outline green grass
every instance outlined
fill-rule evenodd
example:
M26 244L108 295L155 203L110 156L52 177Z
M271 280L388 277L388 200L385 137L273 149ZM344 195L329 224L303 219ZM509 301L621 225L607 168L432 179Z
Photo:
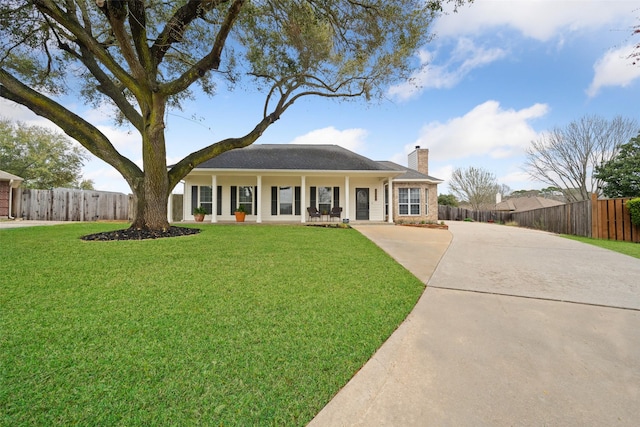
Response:
M168 239L120 242L86 242L79 239L81 235L125 227L121 224L74 224L66 225L0 230L0 401L2 425L245 425L305 425L348 381L404 319L424 289L422 283L356 231L295 226L261 226L203 225L199 235Z
M636 243L620 241L606 240L589 238L570 235L563 235L563 237L604 248L637 258L640 258L640 244Z

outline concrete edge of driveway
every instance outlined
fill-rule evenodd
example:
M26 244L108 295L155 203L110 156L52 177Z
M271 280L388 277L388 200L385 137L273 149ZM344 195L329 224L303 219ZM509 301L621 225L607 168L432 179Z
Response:
M362 420L358 423L349 423L348 425L364 425L368 410L391 376L390 372L405 341L411 339L415 332L413 326L415 314L413 310L369 360L315 417L307 426L311 427L347 425L344 420ZM354 228L382 249L411 272L426 285L446 252L453 238L452 233L447 230L443 230L387 225L355 225Z
M51 221L29 220L24 220L19 219L15 220L0 220L0 229L17 228L37 226L45 226L65 224L70 222L64 221Z

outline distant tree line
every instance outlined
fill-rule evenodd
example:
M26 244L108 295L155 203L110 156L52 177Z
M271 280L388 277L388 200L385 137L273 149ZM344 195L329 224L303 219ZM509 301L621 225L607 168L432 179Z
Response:
M93 189L93 182L82 178L82 167L88 158L88 152L79 145L74 143L62 134L44 127L29 125L20 122L14 123L7 119L0 119L0 170L16 175L24 179L22 186L28 188L40 189L63 188L79 188L89 190Z

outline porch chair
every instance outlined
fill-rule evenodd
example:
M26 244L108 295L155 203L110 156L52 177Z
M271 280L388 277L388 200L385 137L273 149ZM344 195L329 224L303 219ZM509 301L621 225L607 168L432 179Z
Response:
M316 218L321 219L321 214L316 207L307 207L307 210L309 218L310 219Z
M330 212L329 215L330 220L335 217L336 218L341 219L342 207L333 207Z

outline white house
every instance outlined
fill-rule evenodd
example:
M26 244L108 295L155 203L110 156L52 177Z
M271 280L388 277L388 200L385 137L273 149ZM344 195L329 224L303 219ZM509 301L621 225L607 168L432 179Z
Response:
M245 148L228 151L195 167L184 179L183 219L194 220L193 209L202 206L207 210L205 222L234 221L234 212L239 205L245 208L248 222L302 222L334 219L327 215L333 207L342 208L339 218L354 221L392 222L399 219L407 221L437 221L437 184L443 181L428 175L428 150L417 147L409 156L408 168L389 161L374 161L336 145L255 144ZM309 216L308 208L315 208L321 214L319 218ZM393 207L389 211L389 200Z

